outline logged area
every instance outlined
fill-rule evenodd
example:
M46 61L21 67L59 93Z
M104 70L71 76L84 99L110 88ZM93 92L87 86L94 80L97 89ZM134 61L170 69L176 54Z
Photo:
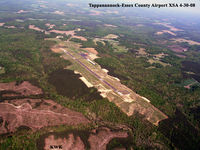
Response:
M50 133L39 138L37 145L39 149L40 150L41 149L48 150L51 145L55 146L54 145L66 148L67 149L75 149L84 150L90 148L88 149L97 150L106 150L107 146L111 141L111 139L118 138L124 138L124 139L128 137L128 135L126 132L122 131L113 131L110 129L106 127L98 127L100 128L89 131L77 131L75 130L67 132L57 133Z
M28 129L36 130L49 126L64 125L62 124L70 125L85 124L89 123L89 120L85 118L82 114L75 112L63 107L60 105L51 100L39 99L23 98L25 99L15 99L16 95L8 95L7 93L6 97L3 93L2 98L10 97L10 100L5 100L4 102L0 103L0 115L1 119L0 134L3 134L15 132L19 127L24 126L30 128ZM17 83L1 83L1 87L0 92L10 91L11 92L16 92L22 91L17 97L24 96L28 96L41 94L41 89L38 88L25 81L18 85L15 84ZM25 91L29 88L29 93Z

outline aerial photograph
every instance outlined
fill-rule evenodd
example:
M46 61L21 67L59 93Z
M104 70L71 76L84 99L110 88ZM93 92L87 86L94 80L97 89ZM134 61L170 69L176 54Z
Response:
M0 0L0 150L200 150L200 0L194 0Z

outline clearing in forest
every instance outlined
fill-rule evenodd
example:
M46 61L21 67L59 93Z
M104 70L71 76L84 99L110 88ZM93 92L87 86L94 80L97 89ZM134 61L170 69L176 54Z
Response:
M152 105L148 99L137 94L133 91L121 83L120 81L109 75L102 69L100 65L99 65L90 58L89 55L82 55L86 51L80 48L80 43L79 45L73 42L69 41L60 41L56 40L58 43L58 45L63 45L63 47L59 46L63 58L71 61L73 65L67 68L70 69L80 73L84 78L100 92L102 96L107 98L109 101L114 103L125 113L129 116L133 115L136 113L143 115L145 119L146 119L155 125L158 125L159 121L160 121L167 118L167 116Z

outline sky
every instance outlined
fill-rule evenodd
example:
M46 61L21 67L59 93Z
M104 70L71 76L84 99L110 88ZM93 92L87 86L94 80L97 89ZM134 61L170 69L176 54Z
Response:
M128 3L146 3L144 4L149 3L147 4L157 3L161 4L166 3L179 3L177 4L184 3L195 3L195 7L189 8L188 7L186 8L181 7L177 8L178 7L172 8L164 8L165 9L171 11L180 12L200 14L200 0L88 0L92 3L123 3L121 2ZM160 9L164 9L162 8L160 8Z

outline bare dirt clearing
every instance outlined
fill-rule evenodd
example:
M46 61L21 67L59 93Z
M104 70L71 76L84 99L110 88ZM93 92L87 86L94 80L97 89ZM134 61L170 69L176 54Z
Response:
M0 23L0 27L4 25L6 23Z
M53 47L51 50L56 53L61 53L63 51L59 48Z
M87 39L85 37L79 36L74 35L73 38L75 38L79 39L83 41L87 41Z
M71 35L72 37L70 38L75 38L79 39L83 41L87 41L87 38L80 36L76 35L77 30L78 31L82 31L80 30L82 29L78 28L75 30L66 31L56 30L52 30L46 31L37 27L34 25L29 25L29 29L30 29L41 32L45 32L45 34L55 33L60 34ZM55 27L55 26L56 25L52 24L46 23L48 24L44 24L50 28L48 29L51 29Z
M176 36L176 34L171 31L167 30L163 30L155 33L157 34L155 35L161 35L165 33L172 34L170 35Z
M129 135L125 132L112 132L110 129L106 128L102 128L100 131L96 130L92 131L95 133L93 134L91 134L88 140L91 146L91 149L94 150L106 150L106 147L108 143L109 143L111 139L116 138L127 138L128 136Z
M94 60L98 58L99 58L96 54L90 53L87 55L92 59L90 60Z
M12 100L11 103L0 103L0 115L3 120L3 122L1 126L0 127L0 134L14 132L21 126L26 126L32 129L32 130L36 130L42 128L42 127L53 126L64 124L71 125L76 125L82 123L89 123L89 121L81 114L70 110L61 106L61 105L57 104L51 100L29 99L23 99L19 100Z
M172 41L181 43L186 42L191 45L200 45L200 42L198 42L194 41L181 38L174 38L170 40L172 40Z
M175 32L180 31L184 31L180 29L174 27L168 23L153 23L155 24L164 26L168 28L170 28L168 29Z
M83 48L84 50L88 50L87 51L97 55L99 53L93 48Z
M62 106L51 100L27 98L20 98L16 99L16 97L23 96L27 97L30 96L42 94L42 90L39 88L30 84L29 82L25 81L17 85L16 82L6 83L0 83L0 92L6 92L1 96L4 101L0 103L0 117L2 121L0 125L0 134L10 133L11 132L15 132L20 126L25 126L35 131L36 130L45 127L49 126L64 125L62 124L69 125L85 124L89 123L89 120L85 118L82 114L71 110ZM9 97L9 100L5 100L5 97Z
M80 137L74 136L73 134L69 134L68 137L69 138L57 138L53 135L51 135L45 139L45 145L44 150L50 150L52 146L53 145L57 146L61 148L61 146L63 150L84 150L85 148L84 144L81 140Z
M67 31L53 30L48 31L51 32L52 32L60 34L73 35L71 36L75 35L75 30Z
M13 91L19 93L23 96L32 95L38 95L43 93L41 89L35 86L34 86L28 82L26 81L22 82L22 83L18 85L16 82L6 83L0 83L0 91Z
M148 54L145 50L145 48L140 48L137 53L138 54L142 56L146 56Z
M87 39L86 38L81 36L77 36L75 32L78 31L82 30L78 28L79 29L68 31L64 31L56 30L52 30L48 31L51 32L61 34L70 35L73 37L71 38L76 38L82 40L83 41L87 41Z
M103 38L108 39L117 39L119 37L117 35L113 34L109 34Z
M46 23L48 24L44 24L48 27L50 28L48 29L51 29L55 27L55 24Z
M107 144L114 138L127 138L128 136L127 132L125 131L113 131L110 129L106 127L101 127L97 129L93 129L92 131L82 131L71 131L60 133L50 133L40 138L39 140L43 142L39 145L38 143L38 147L41 146L40 149L43 149L43 146L45 150L50 150L50 146L53 145L59 146L62 147L63 150L67 150L71 149L76 150L84 150L88 149L95 150L106 150Z
M30 29L41 32L45 32L45 30L39 28L34 25L29 25L29 29Z
M159 35L161 35L165 33L167 33L171 35L176 36L177 34L173 32L183 31L183 30L176 28L171 25L169 24L171 23L153 23L156 25L161 25L168 28L170 30L165 30L159 31L154 34Z
M105 41L107 41L112 45L115 52L124 53L122 52L126 52L129 50L124 46L120 45L119 41L115 40L120 36L113 34L109 34L107 35L102 38L97 38L93 39L94 43L97 44L97 42L101 42L104 46L105 45Z
M85 83L88 88L94 87L93 86L86 78L82 77L79 78Z
M117 28L117 26L110 24L104 24L105 27L110 27Z
M15 29L17 27L13 26L5 26L5 28L11 29Z
M168 64L156 59L150 59L147 61L151 64L156 63L158 63L165 67L168 66L170 66L170 64Z
M168 54L166 54L162 52L163 53L155 54L154 57L159 60L160 59L166 57L164 56L168 56Z

